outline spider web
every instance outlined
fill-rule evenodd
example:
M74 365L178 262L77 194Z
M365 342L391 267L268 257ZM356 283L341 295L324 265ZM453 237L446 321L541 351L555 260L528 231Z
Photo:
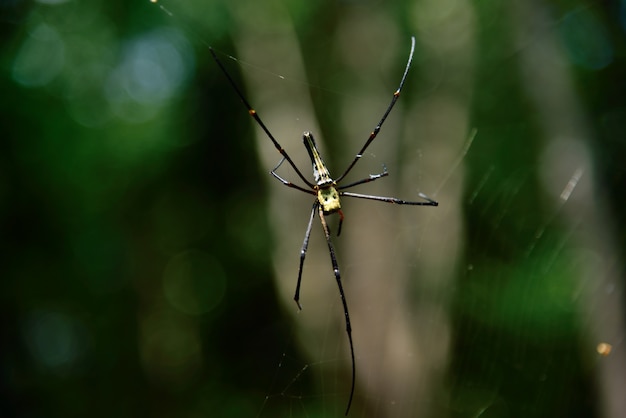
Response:
M344 357L345 347L339 341L337 337L341 330L330 313L335 314L339 306L335 306L336 309L329 309L327 321L329 329L333 328L332 337L327 335L322 341L316 341L317 347L315 347L315 353L311 358L324 359L319 361L308 362L300 357L292 357L303 350L293 340L289 341L278 362L266 395L258 412L258 417L283 416L310 416L339 415L345 407L350 382L346 380L346 373ZM295 329L291 329L294 336L298 334ZM298 327L298 319L293 326Z
M332 175L340 175L382 115L405 67L411 34L418 38L415 59L400 99L379 135L343 184L389 169L390 176L354 189L359 192L417 200L421 192L440 202L440 207L410 207L343 198L345 220L341 237L333 237L353 327L357 382L350 417L623 417L626 368L623 339L623 140L625 136L623 4L570 2L421 0L409 2L372 2L204 1L100 3L41 1L27 14L16 7L5 19L21 26L3 40L9 77L3 81L5 130L0 185L3 201L6 277L3 287L6 404L2 416L91 416L290 417L343 416L350 391L350 360L342 307L319 222L315 220L304 270L300 312L293 301L300 249L313 197L282 186L268 174L280 159L274 147L252 121L210 58L207 46L211 43L270 129L306 176L311 165L301 141L302 130L312 131ZM280 176L296 181L299 177L283 163ZM338 217L329 216L330 228L336 233Z

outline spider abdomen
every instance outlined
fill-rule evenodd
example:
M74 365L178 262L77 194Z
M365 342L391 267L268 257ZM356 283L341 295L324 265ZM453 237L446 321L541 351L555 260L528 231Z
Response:
M317 197L320 204L325 214L329 214L334 213L341 210L341 205L339 197L339 194L334 186L334 185L322 188L319 188L317 192Z

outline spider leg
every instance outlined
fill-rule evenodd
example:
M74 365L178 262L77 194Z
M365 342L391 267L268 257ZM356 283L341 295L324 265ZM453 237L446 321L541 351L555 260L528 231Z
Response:
M294 299L299 309L302 310L299 298L303 268L304 261L306 256L312 225L316 210L320 203L316 200L312 208L304 239L300 254L300 261L299 266L297 283L295 292Z
M298 190L309 194L316 195L315 191L311 189L307 189L303 187L286 180L276 173L276 171L282 164L285 159L284 156L280 161L279 163L274 169L269 172L273 176L284 185L288 187L293 188Z
M383 124L390 113L399 97L407 76L413 58L415 46L415 37L411 37L411 47L409 57L400 83L398 88L394 93L391 102L377 125L372 132L362 148L356 155L354 159L341 176L334 180L338 183L348 174L360 158L361 158L365 151L371 143L377 136Z
M213 48L209 46L209 50L220 69L224 74L240 99L247 109L249 114L262 129L278 151L288 162L296 172L299 177L311 188L314 188L313 184L306 179L287 153L278 142L263 122L255 110L247 100L233 79L227 71L222 63L218 58Z
M337 187L337 190L342 190L350 188L354 186L366 183L368 183L389 175L385 164L383 164L383 172L378 174L370 174L369 177L343 186Z
M429 206L438 206L438 202L421 193L418 195L425 201L407 201L393 197L378 196L361 194L341 191L339 192L340 196L352 197L357 198L364 199L373 200L402 205Z
M328 226L321 206L318 206L318 211L321 223L328 246L332 265L344 311L346 327L346 332L348 337L350 349L352 366L352 380L350 394L345 413L346 416L350 409L353 398L355 387L355 359L353 342L352 337L352 331L348 309L348 307L343 288L339 269L333 245L331 241L330 231Z

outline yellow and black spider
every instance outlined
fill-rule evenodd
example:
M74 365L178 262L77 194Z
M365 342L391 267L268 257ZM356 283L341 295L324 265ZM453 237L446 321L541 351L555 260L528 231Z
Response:
M319 216L330 254L331 261L344 310L347 334L349 342L352 366L352 379L350 394L345 414L349 412L354 394L355 384L355 359L351 325L348 307L343 288L339 268L326 219L327 215L338 213L340 217L337 236L339 236L344 216L342 211L340 197L346 197L373 200L404 205L427 206L439 206L437 202L420 193L419 195L424 201L407 201L392 197L369 195L349 192L345 190L355 186L373 181L388 175L387 168L383 164L383 172L346 185L339 185L352 169L378 134L382 126L399 97L412 62L415 46L415 38L412 36L410 54L398 89L393 93L393 97L381 119L369 136L364 145L344 172L336 179L332 178L318 151L313 135L307 131L303 133L303 141L312 162L314 179L314 183L307 180L266 126L227 71L211 47L210 52L252 117L272 142L282 157L279 163L271 172L274 177L286 186L315 196L300 254L299 270L294 299L300 310L299 297L303 266L307 251L313 220L317 211ZM276 172L285 160L288 162L308 188L293 183L279 176Z

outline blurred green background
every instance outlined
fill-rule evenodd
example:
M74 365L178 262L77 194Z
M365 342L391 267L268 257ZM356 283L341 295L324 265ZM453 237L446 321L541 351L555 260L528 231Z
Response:
M1 0L0 212L2 216L1 309L3 319L0 417L279 417L342 417L350 388L349 360L341 306L323 238L316 220L306 261L300 314L292 300L299 254L311 204L310 197L279 185L268 173L280 156L248 115L208 53L211 44L276 137L308 176L311 167L301 141L302 130L314 131L331 171L339 176L381 117L406 65L412 34L417 40L415 59L401 98L379 136L351 174L355 181L388 166L390 177L354 191L416 199L419 191L441 202L438 208L403 207L363 201L344 201L344 232L335 241L351 313L357 359L357 388L350 417L621 417L626 416L624 332L625 181L626 131L626 1L424 0L405 1L181 0L146 1ZM297 176L284 166L280 174L295 181Z

